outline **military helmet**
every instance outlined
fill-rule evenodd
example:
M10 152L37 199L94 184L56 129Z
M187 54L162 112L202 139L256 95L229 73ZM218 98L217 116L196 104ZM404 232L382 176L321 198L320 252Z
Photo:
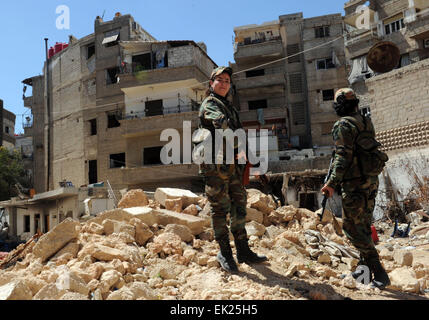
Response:
M214 80L215 77L225 72L230 75L231 81L232 79L232 73L233 73L231 68L229 67L222 66L215 68L212 72L210 78L210 80Z
M337 91L335 94L335 99L334 97L335 102L340 103L344 102L346 100L357 100L357 97L353 89L349 88L342 88L338 90ZM340 96L340 102L338 99Z

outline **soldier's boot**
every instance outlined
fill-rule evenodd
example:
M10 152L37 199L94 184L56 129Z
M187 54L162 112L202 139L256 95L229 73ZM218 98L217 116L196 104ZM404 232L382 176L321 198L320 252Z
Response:
M238 272L238 268L236 263L233 257L231 248L229 243L229 239L227 236L226 238L217 240L220 247L220 251L217 256L217 260L220 264L221 268L230 273Z
M234 237L234 240L237 252L237 259L239 263L260 263L268 260L267 256L257 254L250 249L248 243L246 230L244 229L233 233Z
M373 273L373 281L371 282L371 286L372 288L376 288L383 289L391 284L390 280L387 273L381 264L379 260L374 260L376 261L371 262L369 268L370 266L370 269Z

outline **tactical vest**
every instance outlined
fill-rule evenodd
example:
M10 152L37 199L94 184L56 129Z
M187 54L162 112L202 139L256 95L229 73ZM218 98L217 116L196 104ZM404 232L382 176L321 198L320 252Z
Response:
M357 165L362 176L377 176L382 172L385 165L389 158L386 153L383 152L378 149L381 145L375 138L375 131L371 120L365 116L362 116L363 122L360 121L354 117L350 116L347 116L342 118L348 121L357 129L358 133L354 141L353 154L353 158L357 160Z

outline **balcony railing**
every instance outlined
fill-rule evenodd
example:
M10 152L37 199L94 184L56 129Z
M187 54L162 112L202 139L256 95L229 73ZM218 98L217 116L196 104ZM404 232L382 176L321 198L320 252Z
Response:
M272 37L268 37L260 38L252 40L242 42L238 43L237 44L238 47L243 46L255 44L267 42L272 41L276 41L281 40L281 36L274 36Z
M185 104L174 107L163 107L156 111L159 111L154 113L153 109L148 115L149 109L147 109L144 111L140 111L127 114L122 118L126 120L133 119L146 118L148 117L161 115L178 114L182 113L195 111L199 111L200 105L200 104L194 101L193 101L189 104Z

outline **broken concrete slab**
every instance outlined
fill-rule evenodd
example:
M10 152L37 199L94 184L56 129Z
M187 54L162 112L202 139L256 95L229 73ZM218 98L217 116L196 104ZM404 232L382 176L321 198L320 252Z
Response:
M247 192L247 206L249 206L258 210L268 215L269 214L276 209L276 205L272 198L267 195L256 189L248 189Z
M178 224L168 224L165 228L164 232L169 232L173 233L177 235L181 238L181 240L185 242L189 242L193 241L194 237L191 231L187 226Z
M246 223L245 227L248 237L253 236L260 237L264 234L266 230L265 226L255 221L250 221L252 222Z
M413 261L413 255L410 251L402 249L398 249L393 251L393 258L395 262L396 263L401 266L411 266Z
M32 293L30 289L25 283L24 281L20 280L16 280L4 285L0 287L0 300L31 300L32 298Z
M201 199L202 198L188 190L175 188L157 188L154 195L155 200L159 203L165 207L165 200L168 199L174 199L181 198L183 206L186 207L192 204L196 204L196 206Z
M178 198L174 199L165 199L165 206L164 204L165 209L177 212L182 212L183 206L183 202L181 198Z
M416 293L420 293L420 284L416 276L415 272L411 269L406 267L401 267L403 268L398 268L394 270L388 274L391 281L391 285L390 288L397 290L401 290L407 292Z
M178 213L173 211L171 211L164 209L154 209L154 210L158 225L162 225L165 226L169 224L178 224L187 226L191 231L193 235L198 235L204 231L204 226L206 225L206 221L202 218L185 214Z
M127 192L118 203L118 208L122 208L139 207L148 205L149 203L148 199L146 195L142 189L134 189Z
M151 226L158 223L158 222L154 209L147 207L135 207L131 208L127 208L122 210L130 217L133 218L137 218L147 225L147 226Z
M70 241L77 238L79 233L77 227L81 225L76 221L70 218L68 218L62 222L47 233L40 237L33 249L33 253L36 258L41 258L43 262L52 256L65 246Z
M118 259L122 261L126 261L130 259L129 255L121 250L109 247L96 243L87 243L79 253L79 257L80 256L90 255L96 259L102 261L111 261L115 259Z

